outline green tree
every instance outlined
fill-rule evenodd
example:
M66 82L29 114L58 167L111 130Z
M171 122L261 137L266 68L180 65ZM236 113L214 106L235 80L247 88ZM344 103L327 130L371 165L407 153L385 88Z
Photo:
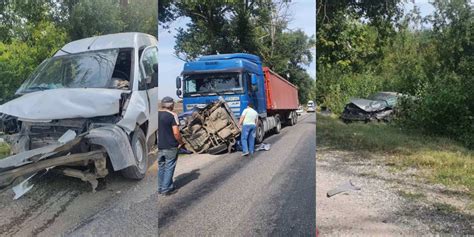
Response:
M75 4L70 14L68 22L68 32L71 39L74 40L98 35L122 32L124 29L125 24L121 18L121 12L119 4L116 0L103 0L99 1L89 0L82 0Z
M24 79L25 80L34 69L38 65L46 58L50 57L67 41L67 35L64 29L58 28L51 22L42 21L35 26L31 25L28 25L28 31L31 32L31 39L27 41L23 41L18 39L14 39L9 43L0 43L0 78L2 82L0 85L0 102L10 99L14 96L14 93Z

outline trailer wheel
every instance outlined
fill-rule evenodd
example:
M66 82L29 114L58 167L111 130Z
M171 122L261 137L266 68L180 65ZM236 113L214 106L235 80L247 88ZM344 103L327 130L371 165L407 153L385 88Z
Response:
M279 134L281 130L281 121L279 116L277 116L275 117L276 123L276 127L275 125L274 132L277 134Z
M292 126L296 124L296 122L297 122L295 117L295 113L292 111L291 113L290 111L291 118L289 120L289 125Z
M259 144L263 142L264 134L265 134L262 121L260 119L258 125L257 123L256 134L256 144Z
M128 167L121 171L122 175L127 178L132 179L139 180L144 178L148 167L148 152L146 140L145 136L142 130L138 126L133 133L132 137L130 142L132 149L137 165Z

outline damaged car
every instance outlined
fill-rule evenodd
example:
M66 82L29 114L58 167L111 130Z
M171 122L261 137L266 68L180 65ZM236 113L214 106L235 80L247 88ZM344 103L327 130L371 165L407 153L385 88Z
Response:
M158 120L158 51L156 38L150 35L141 33L119 33L82 39L68 43L51 57L43 61L24 82L16 92L16 98L0 106L0 122L5 141L9 143L11 150L10 156L0 160L0 189L12 186L16 187L22 185L33 176L46 170L50 170L89 182L94 190L97 186L97 180L104 177L111 171L118 171L128 178L138 180L143 179L148 168L153 161L148 154L156 147Z
M374 94L367 99L353 99L346 105L342 114L341 118L344 122L359 121L369 122L372 121L383 121L388 122L392 119L395 107L396 107L398 99L403 95L396 92L379 92Z
M237 139L240 134L240 129L232 111L224 99L221 98L200 109L196 107L188 112L184 113L179 116L180 122L180 128L181 134L185 143L186 149L196 153L203 153L207 152L211 154L217 154L225 151L230 152L236 143Z

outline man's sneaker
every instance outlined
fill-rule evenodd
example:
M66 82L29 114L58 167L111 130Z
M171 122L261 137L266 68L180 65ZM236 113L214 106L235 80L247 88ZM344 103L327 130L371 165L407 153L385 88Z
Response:
M178 192L178 190L171 190L173 191L169 191L167 192L162 194L162 195L167 196L173 195L174 194Z
M166 192L162 192L161 195L165 196L169 196L176 193L176 192L179 191L174 188Z
M242 153L242 157L245 156L249 155L249 153L247 151L246 153Z

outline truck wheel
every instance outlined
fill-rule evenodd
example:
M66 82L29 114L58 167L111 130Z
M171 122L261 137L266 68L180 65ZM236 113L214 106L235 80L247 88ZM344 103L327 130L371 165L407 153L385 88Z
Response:
M294 112L292 112L290 113L291 117L289 120L289 125L292 126L296 124L296 121Z
M148 167L148 150L145 136L142 130L138 126L132 134L131 142L130 142L136 163L138 165L128 167L121 171L122 175L127 178L139 180L144 178Z
M259 121L259 124L257 125L256 132L256 144L259 144L263 142L264 134L263 123L260 119Z
M274 132L277 134L279 134L281 130L281 125L282 127L281 122L281 121L279 117L280 116L276 116L275 118L276 122L276 127L275 125Z
M294 111L293 110L294 118L294 124L297 124L298 120L298 114Z

